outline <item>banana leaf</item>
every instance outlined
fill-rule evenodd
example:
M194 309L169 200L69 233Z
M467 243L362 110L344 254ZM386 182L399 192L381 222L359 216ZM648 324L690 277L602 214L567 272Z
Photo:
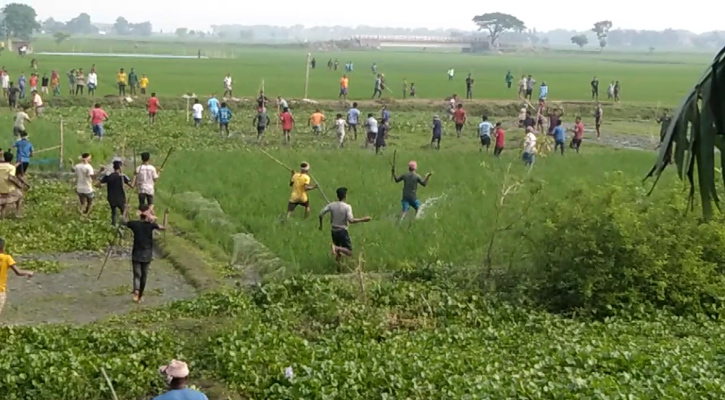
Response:
M713 212L713 203L720 209L715 179L715 148L723 149L722 138L725 133L725 46L714 59L712 64L677 109L665 133L661 138L660 151L655 164L644 179L654 177L653 191L669 162L668 151L674 148L674 160L680 180L686 178L690 187L689 196L690 204L694 206L694 192L699 191L703 216L705 220L711 219ZM721 161L722 178L725 183L725 154L720 153ZM697 168L697 182L695 182L695 168Z

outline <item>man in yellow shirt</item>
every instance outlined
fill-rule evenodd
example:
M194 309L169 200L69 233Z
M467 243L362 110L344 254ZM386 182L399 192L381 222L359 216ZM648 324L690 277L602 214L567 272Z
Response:
M126 92L125 91L127 83L127 74L126 74L124 69L122 67L117 75L117 80L119 91L119 96L126 96Z
M321 109L317 109L310 117L308 122L308 126L312 126L313 132L318 136L322 131L322 124L325 120L325 115L319 110Z
M149 80L145 74L142 74L142 77L140 81L140 87L141 93L142 95L146 94L146 89L148 85L149 81Z
M317 185L311 185L311 178L309 174L310 165L306 162L302 162L300 167L302 172L291 171L292 175L290 181L290 185L292 191L288 206L286 217L288 220L294 210L298 205L305 207L305 218L309 217L310 209L310 205L307 193L307 191L313 190L317 188Z
M3 155L3 160L0 164L0 220L5 217L7 206L15 204L16 208L16 214L18 217L22 217L22 200L23 198L21 190L23 186L22 181L16 177L16 167L12 164L13 154L9 152L5 152Z
M31 277L35 274L31 271L26 271L18 268L14 259L9 255L5 253L5 243L4 239L0 238L0 313L2 313L6 300L6 290L8 274L8 270L12 269L17 276L22 276Z

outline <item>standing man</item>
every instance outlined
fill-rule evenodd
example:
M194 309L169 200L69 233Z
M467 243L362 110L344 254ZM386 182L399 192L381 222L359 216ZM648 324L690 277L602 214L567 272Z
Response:
M283 139L286 145L290 145L291 136L291 131L294 126L294 118L290 112L289 113L289 108L285 107L279 117L282 124L283 135Z
M76 83L76 71L75 69L71 69L67 74L69 86L69 94L71 95L75 95Z
M471 73L469 73L468 76L465 81L466 85L466 98L468 99L472 99L472 89L474 82L474 80Z
M456 109L453 114L453 119L455 123L456 133L458 138L460 138L463 128L467 118L467 116L462 104L459 103Z
M28 136L27 132L23 132L19 134L21 139L15 142L14 147L16 150L16 158L19 164L17 170L16 175L20 177L25 175L29 167L30 159L33 155L34 149L32 143L28 140Z
M373 99L377 96L379 99L382 95L382 79L380 75L377 75L374 84L374 92L372 97Z
M200 127L202 122L203 112L203 106L204 105L200 104L198 97L194 99L194 104L192 107L192 113L194 121L195 127Z
M408 88L408 84L407 79L404 79L403 81L402 94L403 99L405 99L407 98Z
M575 149L578 154L582 142L584 131L584 126L581 117L577 117L576 120L575 126L573 130L574 136L570 144L570 148Z
M352 108L348 110L347 117L347 122L349 126L353 133L353 140L356 140L357 136L357 126L359 122L360 112L357 107L358 107L358 103L353 101Z
M510 89L512 88L513 76L511 73L510 69L505 76L505 81L507 85L507 88Z
M161 170L157 171L155 167L150 164L150 153L148 152L141 153L142 164L136 168L132 186L138 188L138 193L139 207L147 206L150 214L153 215L155 188L155 182L160 176Z
M525 98L529 100L531 100L532 99L533 89L536 81L533 79L532 75L529 75L526 81L526 91Z
M142 77L140 81L140 91L141 95L145 95L146 93L149 82L149 81L148 77L144 74L142 74Z
M309 173L310 165L306 162L302 162L300 166L301 170L299 173L291 171L292 175L289 184L292 190L287 209L286 219L289 219L292 213L297 206L303 206L305 209L305 219L309 217L310 209L310 204L307 192L316 189L318 185L312 185Z
M6 293L7 285L8 271L11 270L18 276L24 276L29 278L34 276L34 272L20 269L11 255L5 253L5 240L0 237L0 313L2 313L7 297Z
M340 88L339 99L341 96L346 103L347 99L347 98L349 86L349 80L347 76L348 75L343 75L340 81Z
M253 120L253 126L256 126L257 130L257 143L261 144L263 136L267 126L270 124L270 119L266 113L265 109L261 107L256 115Z
M138 87L139 81L138 77L133 67L131 69L128 75L128 85L130 90L130 94L131 96L135 96L137 94L136 89Z
M26 93L27 79L23 73L22 72L18 78L17 85L18 83L19 94L18 98L20 99L24 99L26 97Z
M225 98L229 97L230 99L232 96L232 78L230 73L228 73L225 77L223 81L224 87L224 92L223 97Z
M448 80L451 81L453 80L455 71L454 70L453 68L450 68L447 73L448 77Z
M49 77L44 73L42 78L41 81L41 93L45 94L49 94ZM89 76L89 82L88 86L89 94L91 94L90 79L90 73Z
M536 145L537 139L533 127L526 127L526 135L523 143L523 147L522 158L525 163L529 168L533 167L534 161L535 161Z
M100 183L107 185L107 198L111 211L111 221L113 226L116 226L117 218L121 217L125 214L126 202L126 196L124 188L124 184L130 188L134 188L131 184L131 179L122 172L122 161L117 160L113 162L113 172L102 177Z
M78 95L78 94L82 95L84 94L84 90L86 83L86 79L82 69L78 69L76 75L76 89L75 94ZM37 74L35 74L36 79L35 82L37 85ZM31 80L31 85L32 83L32 78Z
M94 68L91 68L91 69L88 75L88 80L87 84L88 88L88 93L90 96L94 96L98 85L98 78ZM45 75L44 78L43 82L45 82Z
M83 153L81 157L81 162L72 167L72 171L76 173L77 184L76 185L76 190L79 200L79 211L83 217L90 214L92 208L94 196L93 180L96 175L93 168L90 163L91 159L91 155L88 153Z
M231 111L227 106L226 102L222 102L219 111L219 117L220 135L222 135L222 132L226 132L227 136L231 135L230 134L229 127L229 123L233 115Z
M92 131L93 135L98 137L101 141L104 135L103 122L108 120L109 118L107 114L101 107L100 103L96 103L93 109L89 111L88 121L90 121L92 126Z
M150 264L153 258L153 232L156 230L166 230L168 215L168 209L164 212L162 225L160 226L155 222L155 218L149 205L141 205L138 210L139 220L133 221L127 221L127 209L122 217L121 224L132 231L134 236L132 252L133 282L133 292L132 297L134 302L141 303L146 285L148 274Z
M147 102L147 107L149 119L149 124L154 124L155 120L158 110L162 109L159 102L158 98L156 97L156 93L152 93L150 97Z
M488 116L482 116L482 121L479 125L479 134L481 146L480 145L479 152L483 151L484 146L488 152L491 142L491 133L493 126L488 120Z
M44 104L42 99L40 95L37 91L33 91L31 95L32 95L32 102L34 107L35 113L36 118L40 116L43 112L44 108Z
M8 97L8 91L10 82L10 78L8 72L3 70L0 74L0 84L2 87L4 97Z
M601 103L597 103L597 107L596 107L594 115L595 119L595 126L596 130L597 140L600 140L601 132L601 127L603 119L603 109L601 105Z
M597 100L598 102L599 88L599 81L595 75L590 83L591 86L592 100Z
M17 106L17 101L19 94L23 92L12 84L14 83L10 81L7 93L8 99L8 103L9 107L11 110L16 108Z
M561 155L564 156L564 151L566 136L566 131L562 124L562 120L560 119L556 121L556 126L553 131L553 134L555 139L555 143L554 152L556 152L557 148L560 147Z
M518 85L518 97L520 97L525 98L526 94L527 79L526 79L525 75L522 75Z
M620 102L621 87L619 81L616 81L613 91L614 99L615 102Z
M212 93L207 103L208 109L209 107L210 118L215 124L218 120L218 114L220 106L219 100L215 98L217 97L213 94Z
M431 148L433 148L435 143L435 148L440 151L440 145L442 134L442 123L438 115L433 116L432 131Z
M539 98L539 102L544 105L548 96L548 86L545 81L541 83L540 87Z
M335 261L339 262L343 256L350 257L353 253L353 249L348 230L349 224L369 222L372 218L368 216L359 219L354 218L352 209L346 200L347 188L341 187L336 190L338 201L327 204L319 214L319 229L322 230L323 218L327 213L330 213L332 248L332 253L335 257Z
M420 203L417 197L417 189L418 183L424 187L426 186L432 173L427 173L423 179L417 173L417 163L414 161L410 161L408 165L409 172L400 176L396 176L395 170L395 166L392 167L392 175L395 183L404 182L401 204L402 204L402 212L400 218L401 222L405 218L406 214L411 207L414 208L416 215L420 207Z
M123 68L122 67L117 75L117 81L119 92L119 96L126 96L127 75Z

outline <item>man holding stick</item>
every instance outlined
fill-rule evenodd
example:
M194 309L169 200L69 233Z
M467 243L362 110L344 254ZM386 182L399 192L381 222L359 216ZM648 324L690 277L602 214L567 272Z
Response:
M290 170L292 175L289 184L292 189L292 191L287 210L286 219L289 219L296 207L302 205L305 209L305 218L309 218L310 208L310 204L307 192L318 188L317 184L311 184L311 177L309 174L310 165L306 162L302 162L300 166L301 170L298 174L295 170Z
M133 189L130 178L122 172L122 161L118 160L113 162L113 172L102 177L100 183L107 185L107 198L111 211L111 221L113 226L116 226L117 217L121 216L125 213L126 203L126 195L124 189L124 184Z
M121 219L121 224L131 230L134 236L132 252L133 282L133 300L138 303L141 303L146 285L148 274L150 264L153 258L153 232L156 230L165 230L167 225L168 213L168 209L164 212L162 225L160 227L155 221L155 217L152 213L149 205L140 205L137 214L140 220L132 221L127 221L127 209Z
M427 184L432 173L427 173L423 179L417 172L417 161L410 161L408 165L409 172L398 177L395 172L395 165L392 166L392 175L395 183L404 182L404 186L402 196L402 211L400 219L402 221L411 207L414 208L416 215L420 207L420 203L417 197L417 188L420 183L424 188Z
M338 201L330 203L319 213L319 229L322 230L323 224L323 216L330 212L332 247L332 253L335 257L337 263L344 256L351 257L353 250L351 240L348 231L348 225L367 222L371 220L369 216L357 219L353 217L352 207L347 202L347 188L341 187L336 190Z
M142 164L136 169L132 187L138 187L138 191L139 207L143 206L147 206L151 215L153 215L153 208L155 189L155 182L159 177L163 167L157 172L156 168L152 165L150 165L150 153L146 152L141 153Z

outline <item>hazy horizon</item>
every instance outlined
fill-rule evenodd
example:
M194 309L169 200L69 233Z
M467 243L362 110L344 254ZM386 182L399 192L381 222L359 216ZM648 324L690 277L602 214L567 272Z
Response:
M84 12L89 14L94 23L113 23L119 15L134 23L148 21L152 23L154 31L173 31L180 27L208 31L212 25L275 25L282 26L303 25L307 27L318 26L360 26L414 28L474 30L476 26L470 21L475 15L490 12L502 12L512 14L525 22L527 28L542 31L561 29L583 31L591 29L594 22L602 20L612 20L615 29L655 30L674 29L700 33L724 29L718 12L700 14L699 10L708 10L713 2L702 0L692 0L687 7L655 8L633 1L611 0L595 14L588 13L587 9L594 8L588 3L561 1L543 3L539 1L525 0L486 8L471 0L460 0L449 10L442 9L437 2L429 6L416 2L406 1L394 2L379 0L369 0L358 5L327 0L317 0L300 7L300 3L289 0L279 0L275 3L281 12L270 12L270 8L243 3L226 3L218 7L200 7L193 3L189 7L165 0L153 2L137 0L128 0L121 3L122 7L111 7L106 3L88 0L79 0L69 3L46 0L24 1L35 9L41 21L50 18L65 22Z

